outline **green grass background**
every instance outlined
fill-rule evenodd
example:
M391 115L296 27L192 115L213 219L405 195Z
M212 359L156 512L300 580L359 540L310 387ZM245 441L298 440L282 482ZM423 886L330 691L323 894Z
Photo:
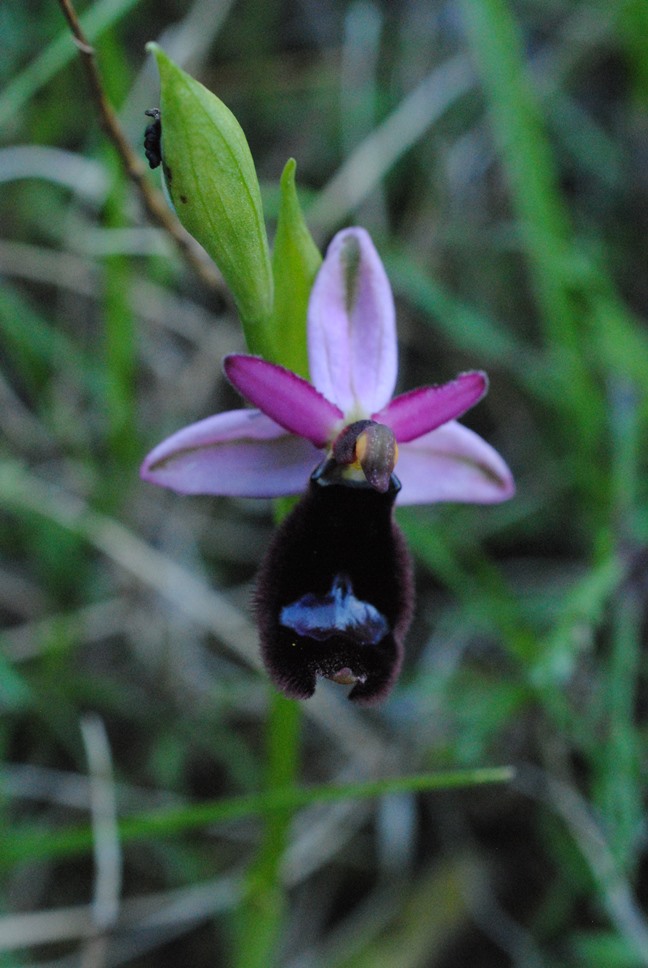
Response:
M151 225L103 134L58 3L34 0L0 6L0 823L0 965L285 968L634 968L648 964L646 820L646 690L648 286L648 5L645 0L432 0L317 2L99 0L80 7L113 104L138 151L148 108L157 104L157 75L143 45L153 38L230 106L246 131L259 172L272 236L282 165L294 155L306 218L320 247L344 224L364 224L383 255L398 301L402 390L484 367L492 380L489 396L465 421L499 449L517 475L518 496L498 507L432 506L398 512L416 561L418 604L401 682L383 708L358 711L328 682L304 705L276 700L259 666L250 602L254 573L272 530L272 509L264 502L178 497L139 482L137 466L149 447L186 423L238 404L220 371L220 358L244 346L230 298L199 281L161 230Z

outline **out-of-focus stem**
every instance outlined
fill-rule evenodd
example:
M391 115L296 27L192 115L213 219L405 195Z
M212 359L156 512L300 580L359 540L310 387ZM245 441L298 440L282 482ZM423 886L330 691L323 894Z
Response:
M98 111L104 131L116 149L127 174L136 187L148 215L170 235L184 258L205 284L213 289L223 290L222 281L214 266L202 256L194 241L171 212L162 194L152 186L146 177L144 164L133 150L122 129L116 114L106 95L100 72L96 61L94 48L88 43L71 0L59 0L60 6L69 25L82 60L92 96Z

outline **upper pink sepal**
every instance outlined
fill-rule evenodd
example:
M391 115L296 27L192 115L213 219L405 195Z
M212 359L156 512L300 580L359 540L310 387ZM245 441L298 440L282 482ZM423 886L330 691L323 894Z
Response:
M368 233L359 227L340 231L331 242L312 289L308 310L308 344L310 373L315 386L348 415L366 416L386 405L394 390L397 374L397 347L394 303L391 288L382 263Z
M515 492L515 484L510 470L498 452L473 431L455 421L452 421L418 439L400 446L396 473L403 485L396 501L401 504L422 504L439 502L498 503L512 497Z
M226 375L235 388L247 399L285 429L309 440L317 447L324 447L331 439L343 419L343 413L311 384L291 371L258 357L241 354L232 354L224 358L224 368Z
M380 411L372 415L372 419L389 427L394 433L399 443L405 443L413 440L436 429L448 421L459 417L480 400L487 393L488 383L487 375L479 370L461 374L455 379L445 384L418 388L395 398Z
M303 492L320 454L308 441L288 433L258 410L240 409L212 416L183 428L156 446L144 460L140 472L142 479L184 494L203 494L265 498Z

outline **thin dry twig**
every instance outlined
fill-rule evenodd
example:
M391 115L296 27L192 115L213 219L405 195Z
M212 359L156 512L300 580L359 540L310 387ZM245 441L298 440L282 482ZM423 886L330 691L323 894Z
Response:
M84 34L71 0L58 0L69 26L82 60L92 95L100 116L102 127L117 151L127 174L134 184L150 217L167 232L174 241L184 258L205 284L212 289L223 291L222 281L216 269L201 254L195 242L173 215L160 192L153 187L145 176L145 167L133 150L123 131L116 114L106 96L100 72L96 61L94 48L90 45Z
M116 796L110 747L104 724L100 717L94 714L88 714L82 717L80 724L88 761L90 780L90 798L96 871L95 876L94 919L97 929L101 931L111 928L117 920L121 885L121 852L118 833Z
M122 863L117 823L116 797L110 748L103 721L96 715L86 715L81 720L81 730L88 760L90 779L90 798L93 834L93 845L95 864L95 883L92 916L94 931L82 948L81 968L102 968L106 963L108 934L118 921Z
M237 875L231 875L165 892L133 897L122 901L114 931L115 936L143 931L152 931L174 923L190 924L236 905L241 891L241 878ZM0 918L0 951L5 951L85 939L94 931L93 908L90 904L36 912L9 914Z

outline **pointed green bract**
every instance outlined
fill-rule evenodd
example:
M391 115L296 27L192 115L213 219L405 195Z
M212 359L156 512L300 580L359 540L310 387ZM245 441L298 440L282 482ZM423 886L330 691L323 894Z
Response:
M250 351L265 354L267 343L266 329L272 312L273 285L271 264L258 181L252 157L244 133L231 111L211 92L176 66L155 43L146 46L156 57L161 83L162 145L164 172L171 197L180 221L190 234L202 245L217 265L233 295L242 321Z
M306 329L307 308L311 289L322 259L305 222L298 199L295 183L296 162L290 158L285 166L280 182L281 194L279 213L272 257L275 299L272 321L272 341L280 350L280 354L275 354L275 361L308 378L308 367Z

